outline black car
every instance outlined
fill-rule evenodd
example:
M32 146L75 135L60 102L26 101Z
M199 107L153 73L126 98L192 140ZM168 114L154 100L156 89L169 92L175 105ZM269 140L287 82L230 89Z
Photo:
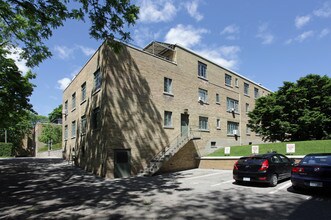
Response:
M331 153L319 153L317 154L309 154L304 157L300 162L300 163L292 167L291 178L292 185L294 189L307 188L320 188L331 189Z
M270 153L266 154L255 155L246 157L241 157L235 164L233 170L233 177L236 182L260 182L267 183L271 186L276 186L279 180L290 178L292 165L294 164L294 160L289 158L284 155L276 153Z

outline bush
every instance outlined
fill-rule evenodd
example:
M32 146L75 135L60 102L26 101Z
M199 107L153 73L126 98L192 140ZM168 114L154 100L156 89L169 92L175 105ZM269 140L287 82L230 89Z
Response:
M12 143L1 143L0 141L0 157L11 157L12 155L13 146Z

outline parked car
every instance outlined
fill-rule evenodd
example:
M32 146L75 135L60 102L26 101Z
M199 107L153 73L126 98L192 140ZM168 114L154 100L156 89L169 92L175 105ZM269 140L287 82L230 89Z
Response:
M304 157L299 163L292 167L291 178L292 185L294 189L309 188L326 188L331 189L331 153L320 153L316 154L309 154Z
M267 154L263 154L250 156L246 157L242 157L234 164L233 173L233 177L235 181L239 183L244 182L260 182L267 183L271 186L276 186L279 180L290 178L292 165L294 164L294 160L289 158L284 155L276 153L269 153Z

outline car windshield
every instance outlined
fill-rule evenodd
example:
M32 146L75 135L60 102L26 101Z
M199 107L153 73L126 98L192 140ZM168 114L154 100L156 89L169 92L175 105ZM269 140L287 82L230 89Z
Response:
M301 162L301 164L306 165L331 165L331 155L312 155L310 156L306 156Z
M260 157L246 157L244 158L239 159L238 164L245 164L258 165L262 164L263 161L267 159Z

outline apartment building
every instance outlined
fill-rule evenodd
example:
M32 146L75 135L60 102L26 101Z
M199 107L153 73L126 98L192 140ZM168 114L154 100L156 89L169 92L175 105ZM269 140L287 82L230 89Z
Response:
M262 143L260 135L251 132L247 125L249 120L247 113L254 108L256 98L269 94L269 90L254 82L207 59L190 50L179 45L159 42L152 42L143 49L124 44L120 53L114 53L105 43L99 48L65 90L63 94L63 138L63 145L66 157L70 159L74 158L76 164L81 167L98 175L110 178L136 175L147 167L156 157L168 158L161 163L158 159L158 171L165 172L193 168L198 166L198 157L227 146ZM177 148L169 153L170 148Z

